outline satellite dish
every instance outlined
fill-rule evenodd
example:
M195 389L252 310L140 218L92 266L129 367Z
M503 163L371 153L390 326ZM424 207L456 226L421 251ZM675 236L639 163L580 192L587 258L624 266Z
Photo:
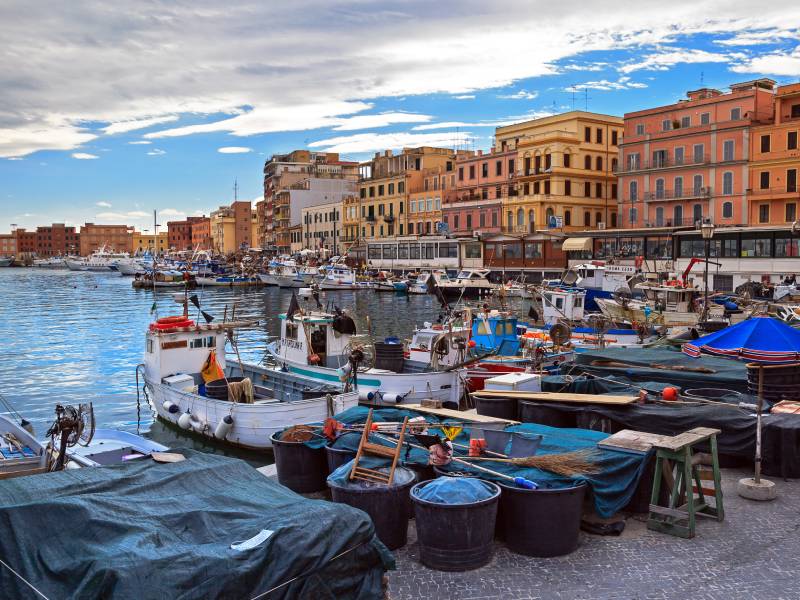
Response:
M576 271L572 269L568 269L563 275L561 279L562 284L567 285L574 285L577 281L579 277Z
M555 345L564 345L569 342L571 334L571 329L566 323L556 323L550 328L549 334L552 341Z

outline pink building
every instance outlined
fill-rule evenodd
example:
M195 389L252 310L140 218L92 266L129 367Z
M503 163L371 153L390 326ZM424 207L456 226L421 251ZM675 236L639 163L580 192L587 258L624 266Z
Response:
M751 186L748 164L750 157L750 129L755 124L772 119L774 80L760 79L730 86L728 93L706 88L687 93L687 99L665 106L629 113L624 116L625 128L618 169L620 192L619 212L622 226L629 228L691 225L707 219L718 225L748 224L747 191Z
M494 148L486 154L479 150L476 154L468 155L460 154L456 162L456 185L445 194L442 210L442 218L452 234L466 236L477 234L500 233L502 225L502 200L510 195L516 195L515 176L516 149L496 152Z

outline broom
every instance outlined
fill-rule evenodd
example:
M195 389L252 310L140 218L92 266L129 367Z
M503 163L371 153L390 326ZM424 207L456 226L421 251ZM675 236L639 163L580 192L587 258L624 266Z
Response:
M479 457L463 457L464 460L476 460L507 463L526 468L535 468L564 476L570 477L581 475L598 473L601 469L595 461L601 455L593 450L580 450L561 454L551 454L525 457L511 458Z

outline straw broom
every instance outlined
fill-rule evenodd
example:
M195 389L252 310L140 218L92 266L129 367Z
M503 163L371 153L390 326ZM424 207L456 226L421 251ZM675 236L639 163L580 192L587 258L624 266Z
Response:
M535 468L568 477L598 473L601 469L596 460L600 455L596 451L587 449L560 454L551 454L525 457L511 458L479 457L462 457L462 460L475 460L506 463L525 468Z

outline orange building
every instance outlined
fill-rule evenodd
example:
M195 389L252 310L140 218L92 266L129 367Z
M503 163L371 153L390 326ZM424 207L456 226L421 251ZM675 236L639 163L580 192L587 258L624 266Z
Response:
M61 223L54 223L49 226L43 226L37 227L36 236L37 236L36 247L36 252L38 256L59 256L67 254L74 254L79 250L80 246L79 240L80 236L75 227L68 227Z
M80 255L87 256L105 245L109 250L113 250L119 252L132 252L132 239L133 227L125 225L98 225L91 223L86 223L81 229L79 239L80 251Z
M750 142L750 184L748 192L748 203L749 223L753 225L770 225L791 224L798 220L798 205L800 201L800 194L798 190L798 171L800 171L800 151L798 147L798 137L800 133L800 83L778 87L774 101L774 114L772 123L753 127Z
M194 242L194 232L195 228L203 229L208 231L208 235L199 237L210 237L210 219L204 216L198 217L192 216L182 221L171 221L167 223L168 231L168 243L170 249L181 251L193 250L198 244ZM207 249L211 247L209 242L205 245L201 245L199 249Z
M442 213L443 199L449 192L455 188L455 174L452 170L447 172L444 165L422 169L420 178L410 179L415 185L409 189L409 196L407 222L407 233L419 235L437 233L438 224L442 222ZM383 227L380 223L378 233L383 234ZM392 210L392 204L388 204L390 210Z
M201 250L211 250L213 246L211 232L211 226L209 217L202 216L192 223L191 232L191 243L193 248L197 248Z
M620 147L620 162L617 172L619 176L621 225L626 228L692 225L707 219L721 226L749 223L747 190L751 188L749 162L751 150L750 134L753 126L772 119L774 80L760 79L730 86L729 94L706 88L688 92L686 99L673 104L625 114L624 120L624 142Z

